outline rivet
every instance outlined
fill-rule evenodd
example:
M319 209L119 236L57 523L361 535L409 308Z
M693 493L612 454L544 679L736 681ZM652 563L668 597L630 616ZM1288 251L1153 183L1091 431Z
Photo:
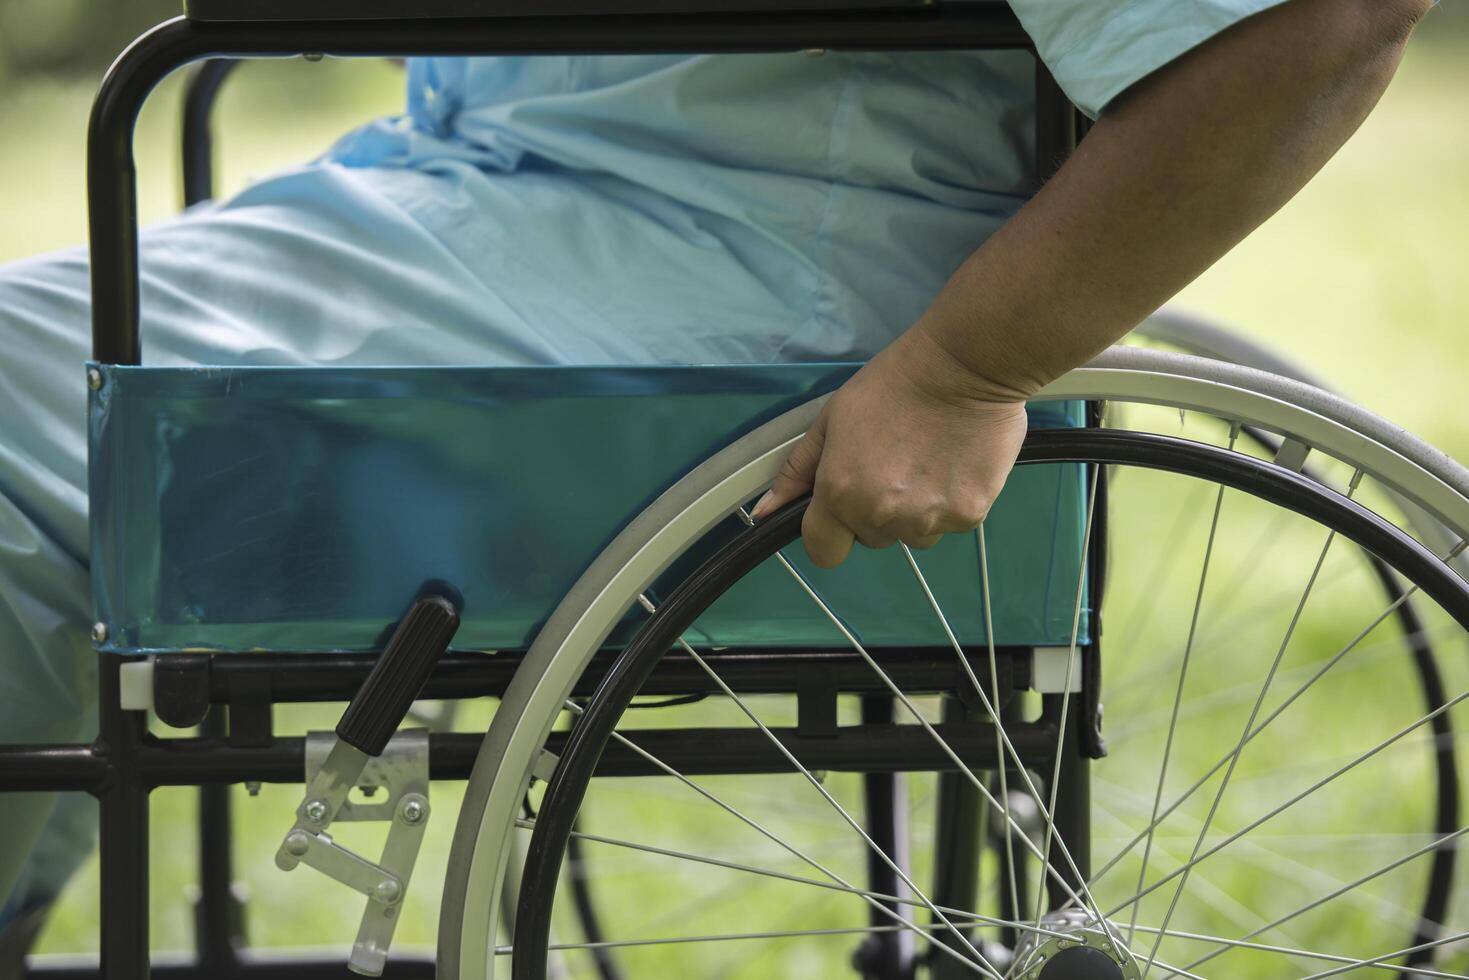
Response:
M103 377L101 372L96 368L89 368L86 373L87 380L89 388L94 391L100 390L103 383Z
M90 635L93 642L97 644L105 643L108 637L108 629L105 623L99 621L92 626Z
M288 834L285 840L285 850L289 853L298 857L307 853L310 845L308 838L304 831L296 830Z

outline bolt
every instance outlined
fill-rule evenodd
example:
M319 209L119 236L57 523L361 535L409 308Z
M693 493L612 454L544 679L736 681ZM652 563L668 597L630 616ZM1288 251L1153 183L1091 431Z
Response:
M376 898L385 903L392 903L398 898L401 890L399 883L391 878L378 882L374 890Z
M89 368L86 373L87 380L89 388L94 391L100 390L103 383L103 377L101 372L96 368Z
M405 822L409 824L415 824L421 821L426 814L426 806L420 798L410 797L404 801L401 807L401 814Z
M254 780L248 780L243 784L247 792L251 797L258 797L262 788L262 782Z
M305 815L310 822L317 824L321 824L325 822L328 816L328 809L325 803L320 800L311 800L306 805L304 809Z
M90 635L94 643L99 644L105 643L108 637L108 629L105 623L97 622L92 626Z
M295 830L288 834L285 840L285 849L288 853L298 857L303 856L309 849L310 843L307 834L300 830Z

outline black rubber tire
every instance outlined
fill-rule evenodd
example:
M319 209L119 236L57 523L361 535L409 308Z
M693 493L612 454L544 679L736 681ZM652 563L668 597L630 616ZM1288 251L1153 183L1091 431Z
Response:
M697 617L731 585L797 537L808 500L800 500L737 536L680 584L622 652L577 721L543 797L526 858L513 943L512 980L545 980L551 917L561 865L572 826L602 751L626 708L658 662ZM1022 448L1016 464L1079 463L1146 467L1209 480L1312 519L1361 547L1438 604L1462 628L1469 632L1469 585L1415 539L1357 503L1303 475L1244 454L1168 436L1095 428L1032 430ZM1449 895L1445 892L1436 922L1447 916Z

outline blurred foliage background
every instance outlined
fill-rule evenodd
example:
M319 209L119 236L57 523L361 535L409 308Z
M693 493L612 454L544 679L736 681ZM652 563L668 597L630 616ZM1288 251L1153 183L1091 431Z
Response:
M1465 388L1460 368L1469 363L1469 274L1469 99L1469 2L1444 0L1420 30L1397 81L1362 131L1301 196L1182 295L1180 304L1217 317L1296 356L1354 397L1463 459L1469 459L1469 422L1458 400ZM79 244L85 237L84 140L89 101L107 63L137 32L177 12L177 0L0 0L0 262ZM227 84L216 115L218 187L226 193L277 167L309 159L353 125L401 108L401 71L387 62L291 61L251 63ZM140 120L137 145L144 221L161 220L179 208L178 134L181 88L177 77L161 86ZM179 899L192 874L176 848L155 853L155 921L159 946L183 946L188 932L188 907ZM50 952L89 947L96 863L77 879L42 945ZM271 890L268 854L291 789L269 788L261 801L237 796L247 815L271 812L265 826L247 828L259 860L257 895ZM167 791L155 803L158 830L187 850L194 802L187 791ZM402 937L410 945L431 941L432 901L425 901ZM445 840L432 841L423 866L424 889L431 892L442 869ZM330 726L332 718L291 710L289 728ZM303 940L288 930L256 938L284 942ZM338 940L348 934L353 911L345 908ZM446 837L449 819L436 828Z
M94 76L134 37L147 27L179 12L179 3L174 0L110 0L104 5L91 0L5 0L0 5L0 85L47 75L73 78Z

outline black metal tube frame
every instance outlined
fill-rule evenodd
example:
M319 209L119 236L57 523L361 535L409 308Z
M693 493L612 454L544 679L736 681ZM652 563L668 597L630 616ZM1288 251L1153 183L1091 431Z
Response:
M282 735L261 746L239 746L219 737L160 738L140 733L138 739L105 746L7 747L0 755L11 774L22 768L12 763L34 756L44 760L48 772L26 771L5 777L6 792L69 790L107 795L122 779L144 792L163 786L193 786L250 782L293 784L304 781L305 738ZM922 730L913 726L865 725L841 728L834 734L804 735L797 729L776 729L785 744L811 769L857 772L945 771L954 767ZM685 774L788 773L791 768L758 730L702 727L690 729L649 729L639 734L639 744ZM438 780L468 779L482 736L477 733L433 733L430 738L430 778ZM970 768L993 769L995 734L988 722L936 726ZM1055 728L1043 722L1010 727L1010 736L1023 758L1040 766L1049 756L1055 743ZM609 747L596 773L600 776L657 776L661 772L636 753ZM547 744L555 751L565 734L555 733ZM120 759L117 750L127 747L127 759Z
M208 675L200 680L212 707L199 737L160 737L129 728L95 744L0 746L0 784L7 792L76 791L104 794L118 777L117 747L125 746L130 775L143 787L229 784L250 781L300 783L304 769L304 739L271 735L256 741L231 740L219 715L243 693L268 692L271 704L348 701L372 665L373 654L209 654ZM859 656L844 650L751 650L720 652L709 657L732 690L745 694L797 692L806 677L819 675L828 693L887 694ZM450 654L438 667L423 692L427 698L458 699L501 696L522 660L521 654ZM889 676L909 691L955 692L968 684L950 649L874 650ZM744 742L720 732L721 745L689 732L680 732L668 756L696 769L728 764L735 771L767 771L763 750L743 762ZM706 674L689 656L670 654L642 689L645 694L683 696L719 693ZM862 750L850 751L875 732L845 729L811 736L816 768L863 771ZM431 776L441 779L466 778L481 735L468 733L433 734ZM1028 648L1000 647L1002 693L1028 682ZM577 684L572 696L590 697L614 662L610 653L596 658ZM872 756L872 772L900 771L899 757L883 748ZM635 759L609 763L608 775L637 775L646 771ZM100 666L111 684L126 658L101 654ZM988 660L976 654L971 668L988 684ZM915 769L943 768L921 753L914 757ZM688 748L697 744L708 757L699 763ZM1052 730L1041 724L1035 728L1041 736ZM142 714L118 712L125 720Z
M186 84L180 131L183 199L186 208L213 198L213 157L212 112L223 84L241 62L227 58L214 58L200 63L191 72Z

